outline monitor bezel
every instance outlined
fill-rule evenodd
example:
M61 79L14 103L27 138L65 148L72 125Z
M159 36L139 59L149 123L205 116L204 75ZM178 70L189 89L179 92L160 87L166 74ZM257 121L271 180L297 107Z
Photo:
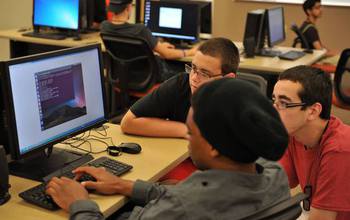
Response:
M101 51L101 44L92 44L85 46L65 49L22 57L9 60L2 62L3 74L3 88L4 100L6 119L8 127L8 141L10 153L13 160L18 160L26 158L39 152L51 147L56 144L72 137L80 133L84 132L93 128L99 127L108 121L108 117L106 97L103 69L103 59ZM27 62L39 60L44 58L44 59L77 53L97 49L98 54L99 58L100 70L100 76L102 92L104 115L103 119L100 120L93 124L76 131L71 132L63 137L58 137L43 144L37 146L36 148L22 154L20 153L17 130L15 113L14 108L15 108L12 94L12 90L9 70L9 66Z
M40 24L36 24L34 23L35 9L35 1L37 0L33 0L32 9L32 21L33 29L38 32L39 28L50 28L55 29L61 31L77 31L81 29L81 18L80 11L81 9L80 0L78 0L78 19L77 24L78 24L77 28L70 28L64 27L52 26Z
M284 26L285 26L284 10L283 6L277 6L275 7L266 9L265 11L266 25L266 29L268 42L268 46L271 47L272 47L285 41L286 39L286 35ZM281 10L282 12L282 20L283 34L283 38L277 41L273 42L271 42L271 38L269 13L270 11L274 11L275 10Z
M198 7L197 14L196 16L195 12L192 12L193 18L194 19L196 19L195 23L197 24L196 31L197 32L193 35L182 35L185 37L181 37L177 34L161 32L155 32L150 29L152 28L145 24L150 30L151 31L153 36L157 37L161 37L173 39L188 41L190 41L194 42L199 40L201 24L200 21L200 6L194 0L193 2L189 1L182 1L170 0L166 1L148 0L151 5L153 1L157 4L161 4L165 6L173 6L190 5L194 7ZM145 11L146 11L144 7L144 22L146 22L146 15ZM143 6L146 7L146 4ZM153 7L151 7L151 11Z

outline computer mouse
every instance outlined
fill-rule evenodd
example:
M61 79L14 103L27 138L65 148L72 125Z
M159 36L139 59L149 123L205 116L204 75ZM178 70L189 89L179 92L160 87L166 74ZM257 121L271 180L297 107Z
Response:
M117 146L120 150L120 151L131 154L136 154L140 153L142 149L140 145L136 143L132 143L130 142L128 143L121 143L121 144Z

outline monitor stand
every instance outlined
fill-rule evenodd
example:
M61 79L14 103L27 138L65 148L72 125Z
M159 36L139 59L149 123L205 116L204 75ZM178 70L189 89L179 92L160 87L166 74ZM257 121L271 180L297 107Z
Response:
M69 151L61 149L53 148L52 153L49 155L42 151L41 151L34 155L24 159L13 161L9 163L9 174L13 175L42 182L44 177L56 171L71 165L74 161L74 168L80 166L85 163L93 159L92 155L83 155L79 153Z

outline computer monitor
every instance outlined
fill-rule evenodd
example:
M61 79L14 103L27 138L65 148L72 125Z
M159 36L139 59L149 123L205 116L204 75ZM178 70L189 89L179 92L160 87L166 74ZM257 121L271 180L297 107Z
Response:
M265 14L266 20L266 24L268 44L269 47L272 47L284 41L285 39L284 18L284 14L283 7L279 7L271 8L266 10L266 16Z
M187 1L163 1L151 0L145 2L145 6L144 21L146 26L151 30L153 35L159 37L189 41L197 41L199 37L199 16L200 18L199 10L199 6L195 2Z
M62 50L14 59L3 62L5 103L9 132L9 147L12 159L14 159L13 166L8 166L14 175L23 175L28 178L37 179L41 178L29 176L31 172L41 169L44 176L62 167L71 159L61 157L68 157L61 151L56 154L57 160L49 158L45 163L41 162L43 153L47 149L51 150L53 145L72 136L101 125L106 122L107 115L106 111L102 59L100 44Z
M63 29L68 30L78 30L79 26L79 0L33 0L33 25L35 30L41 27L46 27Z

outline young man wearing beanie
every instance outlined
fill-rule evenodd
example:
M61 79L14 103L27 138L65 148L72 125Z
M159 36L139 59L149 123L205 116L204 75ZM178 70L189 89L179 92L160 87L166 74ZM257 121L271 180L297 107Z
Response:
M168 59L174 59L181 58L187 56L193 56L198 47L192 47L194 48L184 50L180 49L176 49L173 45L167 42L160 42L156 37L152 36L151 32L145 25L141 24L133 24L127 23L130 17L132 12L132 0L110 0L108 10L113 12L112 21L105 21L101 23L101 32L104 33L115 34L119 34L137 37L142 38L147 42L152 50L160 55L161 58ZM165 68L161 68L161 75L162 80L168 79L170 75L171 76L175 74L166 72L168 71L174 72L169 68L171 67L167 67ZM163 64L166 62L160 59L159 62Z
M280 161L286 171L289 178L290 187L293 188L300 185L304 192L312 196L304 202L304 209L310 211L303 214L308 215L310 220L318 219L327 220L341 220L350 219L350 192L348 189L350 178L350 165L349 161L350 155L350 126L345 125L337 118L331 115L332 93L332 84L329 76L321 70L312 67L304 66L299 66L290 69L281 74L274 88L273 95L273 101L290 136L289 146L284 156Z
M336 52L330 50L325 47L321 42L318 31L316 27L316 23L319 18L321 17L322 13L322 11L321 0L306 0L303 4L303 9L307 17L303 24L301 25L300 29L302 33L306 39L311 49L316 49L320 50L323 49L327 49L327 55L330 56L336 55Z
M290 197L288 184L288 180L282 168L276 163L263 160L256 160L260 157L270 160L278 160L283 154L288 143L288 135L276 111L271 104L258 90L255 86L241 80L225 78L211 82L199 88L195 93L192 99L192 105L187 118L188 133L186 138L189 142L189 152L191 157L200 170L194 173L187 179L176 185L169 186L149 183L139 180L135 182L121 179L110 174L106 170L90 167L77 168L74 172L79 175L85 172L90 174L96 178L98 182L87 182L80 184L71 179L63 178L53 178L47 188L47 193L51 195L58 205L70 213L70 219L104 219L96 204L88 199L86 188L94 189L98 192L106 194L121 194L127 196L137 204L127 219L175 219L240 219L272 206Z

